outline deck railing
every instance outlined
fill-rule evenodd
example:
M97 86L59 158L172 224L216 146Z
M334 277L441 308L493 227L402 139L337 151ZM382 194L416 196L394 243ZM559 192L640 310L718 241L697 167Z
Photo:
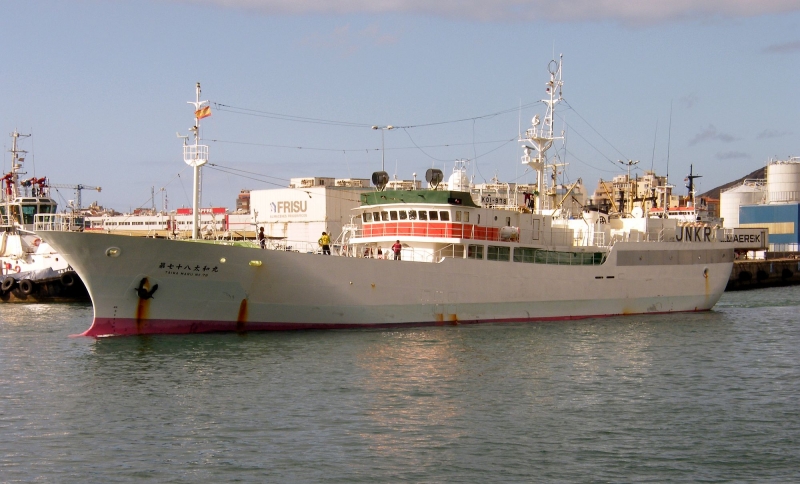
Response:
M37 214L34 218L34 230L39 231L82 231L87 227L86 217L67 213L68 214Z

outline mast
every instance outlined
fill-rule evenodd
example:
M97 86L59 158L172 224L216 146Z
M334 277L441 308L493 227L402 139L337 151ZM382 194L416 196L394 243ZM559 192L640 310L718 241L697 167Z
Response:
M29 137L30 134L26 135L20 134L16 129L10 135L12 138L12 147L10 151L12 155L11 162L11 171L0 178L0 192L2 195L1 199L5 205L4 213L8 223L13 225L17 221L12 218L11 204L22 195L20 188L19 177L25 157L20 155L26 154L26 151L18 149L17 144L17 139L21 137ZM21 213L15 216L21 217ZM20 217L19 223L23 222ZM5 187L1 186L5 182Z
M685 186L688 190L689 199L691 203L691 206L695 207L695 188L694 179L702 177L702 175L693 175L693 165L690 164L690 172L687 177L688 185Z
M27 137L31 136L30 134L26 135L21 134L16 130L10 135L12 138L12 147L10 151L12 154L10 178L11 186L11 193L6 193L10 196L11 200L21 197L22 195L20 191L19 177L22 167L22 162L24 162L24 156L19 156L25 154L28 152L17 148L17 139L21 137Z
M546 84L546 88L549 98L541 100L547 107L543 125L541 125L539 115L535 115L532 121L532 127L527 130L524 138L519 140L524 143L529 143L533 146L523 145L524 154L522 158L522 163L529 166L537 172L536 210L542 211L542 196L545 190L545 172L547 168L547 159L546 152L552 146L555 139L563 139L563 136L554 137L554 106L562 100L562 64L563 56L560 56L559 61L551 60L548 66L548 70L550 74L550 79ZM533 160L530 155L532 150L536 150L536 156Z
M188 145L188 136L178 136L184 139L184 162L193 167L193 224L192 239L199 239L200 184L200 168L208 162L208 146L199 144L199 129L200 119L210 115L210 107L201 108L209 103L206 101L200 101L201 88L199 81L196 85L196 101L191 101L187 103L195 105L195 119L193 127L189 129L194 134L194 145Z

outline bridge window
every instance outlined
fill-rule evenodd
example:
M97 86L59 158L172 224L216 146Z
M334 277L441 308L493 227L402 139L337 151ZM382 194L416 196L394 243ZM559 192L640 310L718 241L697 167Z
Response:
M510 261L510 247L498 246L493 246L489 245L487 252L487 260L502 261Z
M469 218L470 213L467 211L466 210L463 214L463 222L468 223L470 216Z
M532 248L516 247L513 252L513 261L515 262L534 263L536 250Z
M381 214L381 220L384 221L389 221L389 215L388 211L382 211Z
M436 211L429 211L429 220L434 221L434 220L438 220L438 212Z
M30 206L22 205L23 224L34 224L33 219L36 212L36 206Z
M390 215L391 220L395 221L398 220L398 215L397 211L392 211L391 210Z
M460 211L455 211L455 221L457 222L461 222L462 216L462 212Z
M414 210L409 210L408 213L408 218L411 220L416 220L417 216L417 212Z
M468 245L467 258L474 259L483 259L483 253L484 245L476 245L470 244L472 245Z
M373 221L378 222L381 220L380 213L378 212L373 212Z
M371 222L372 220L372 214L368 212L366 212L363 214L364 222Z
M421 210L418 212L419 220L427 220L427 212L423 210Z
M449 221L450 217L449 216L449 212L445 211L441 211L440 214L440 220L445 221Z
M399 212L399 219L402 220L406 220L407 218L407 212L404 210L400 211Z

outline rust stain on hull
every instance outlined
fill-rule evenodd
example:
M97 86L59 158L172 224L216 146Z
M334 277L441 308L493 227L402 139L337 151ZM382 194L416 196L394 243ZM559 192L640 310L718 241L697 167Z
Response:
M137 303L136 316L136 325L137 333L139 334L143 333L144 327L146 324L147 319L149 319L149 313L150 299L142 299L137 297L138 301ZM150 291L150 283L148 278L144 279L143 289Z
M247 299L243 299L240 304L240 305L237 317L236 328L237 331L244 331L246 324L248 316L248 308Z

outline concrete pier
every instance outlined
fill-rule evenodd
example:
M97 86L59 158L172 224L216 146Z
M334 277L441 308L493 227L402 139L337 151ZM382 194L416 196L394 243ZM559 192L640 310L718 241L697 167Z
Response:
M785 286L800 284L800 256L794 255L777 258L769 258L765 260L740 260L735 262L730 279L726 287L726 291L743 290L761 288Z

